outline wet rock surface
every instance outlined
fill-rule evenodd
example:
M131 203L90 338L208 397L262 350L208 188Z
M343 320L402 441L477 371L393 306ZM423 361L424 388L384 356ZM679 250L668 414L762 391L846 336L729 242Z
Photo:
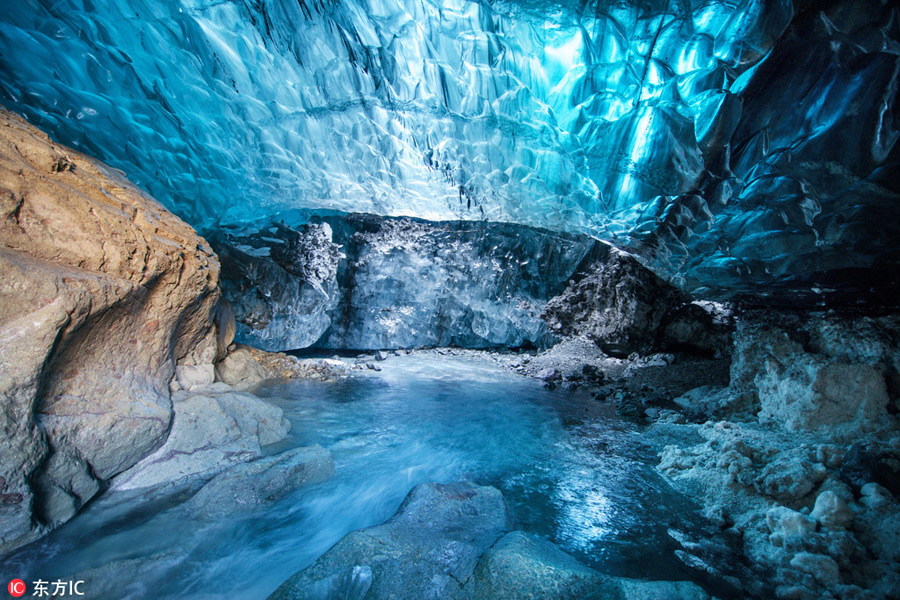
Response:
M216 519L242 512L250 511L262 504L277 501L293 490L304 485L322 482L334 475L335 469L331 454L319 446L295 448L274 456L265 457L234 466L216 475L201 488L184 506L187 511L202 519Z
M607 576L585 566L548 541L520 531L513 531L502 538L482 556L466 589L466 597L475 600L511 600L527 598L547 600L600 600L611 598L626 600L662 600L666 599L693 600L709 600L710 596L697 585L689 582L647 581Z
M352 532L310 566L285 582L270 596L270 600L283 600L315 597L326 598L338 597L329 589L320 594L324 580L339 586L354 569L366 569L367 578L364 592L356 598L464 598L464 586L472 575L480 556L510 528L506 506L500 491L491 487L481 487L462 482L451 484L422 484L413 489L393 518L383 525Z
M422 598L480 600L507 600L529 598L548 600L605 599L640 600L670 598L708 600L709 596L700 587L688 582L644 581L606 576L580 563L549 541L518 531L508 532L511 527L502 495L494 488L458 482L451 484L422 484L413 489L394 517L383 525L352 532L314 563L285 582L270 596L270 600L302 599L335 600L339 598L412 600Z
M176 392L173 396L174 417L172 427L164 444L155 452L113 480L113 488L121 490L156 486L172 483L180 483L191 477L207 477L232 465L256 458L260 455L262 446L281 440L290 429L290 424L284 417L281 409L251 394L238 392L229 386L219 383L185 391Z
M132 466L164 441L173 415L168 386L178 366L195 366L207 376L216 352L216 332L211 319L217 302L218 262L207 243L189 227L110 168L74 150L56 144L19 117L0 110L0 300L0 445L0 553L15 548L71 517L109 479Z

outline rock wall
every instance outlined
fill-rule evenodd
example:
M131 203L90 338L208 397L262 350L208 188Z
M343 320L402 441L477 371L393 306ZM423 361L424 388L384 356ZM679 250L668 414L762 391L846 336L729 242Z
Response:
M207 243L188 226L128 182L123 175L86 156L52 142L42 133L12 113L0 111L0 407L0 553L22 545L72 516L109 479L128 468L163 443L171 425L170 386L178 364L204 374L211 383L218 342L212 318L216 306L219 263Z
M626 356L634 351L643 354L660 351L682 350L719 355L727 354L730 347L731 324L727 311L710 303L692 303L691 298L641 265L634 257L618 250L603 246L598 255L562 293L550 300L541 313L554 333L566 337L587 336L609 355Z

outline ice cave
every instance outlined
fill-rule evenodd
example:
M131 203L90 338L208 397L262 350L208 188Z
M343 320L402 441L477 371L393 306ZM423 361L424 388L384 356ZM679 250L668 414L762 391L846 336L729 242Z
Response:
M900 2L889 0L0 0L0 576L13 598L316 600L892 600L900 597Z

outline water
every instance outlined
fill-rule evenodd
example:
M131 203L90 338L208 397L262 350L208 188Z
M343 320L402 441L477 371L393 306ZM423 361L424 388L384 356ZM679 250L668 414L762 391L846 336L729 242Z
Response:
M448 482L464 479L497 486L505 493L516 527L547 537L581 560L602 571L625 576L660 579L684 579L690 577L674 556L675 544L665 531L672 527L690 531L693 508L654 472L655 450L642 441L637 429L583 392L544 389L541 383L506 373L490 361L468 357L418 356L388 359L382 371L335 383L285 382L264 384L256 392L282 406L293 427L288 438L266 449L273 453L298 445L319 444L332 451L338 475L327 482L300 490L251 514L211 523L188 520L178 506L195 490L173 495L122 493L101 497L58 531L5 559L2 576L30 581L77 577L86 581L82 588L90 596L145 598L264 598L295 571L307 566L349 531L385 522L415 484L431 481Z

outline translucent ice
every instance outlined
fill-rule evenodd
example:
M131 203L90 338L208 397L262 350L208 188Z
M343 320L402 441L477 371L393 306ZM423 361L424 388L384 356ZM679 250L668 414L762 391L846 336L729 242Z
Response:
M868 0L831 2L825 13L787 0L652 0L575 2L519 0L348 0L331 2L300 0L26 0L5 3L0 18L0 100L64 141L112 163L200 229L289 216L296 209L315 208L439 219L482 219L587 233L635 252L652 268L688 289L720 295L839 288L865 293L898 273L897 91L900 17L895 3Z
M222 259L223 293L232 303L238 324L238 340L271 350L287 350L315 345L324 348L362 350L427 346L500 347L542 346L554 339L540 315L545 303L562 289L582 262L603 247L587 236L557 233L509 224L472 223L463 221L435 223L409 219L386 219L369 215L324 216L296 231L279 225L250 235L218 235L212 243Z

